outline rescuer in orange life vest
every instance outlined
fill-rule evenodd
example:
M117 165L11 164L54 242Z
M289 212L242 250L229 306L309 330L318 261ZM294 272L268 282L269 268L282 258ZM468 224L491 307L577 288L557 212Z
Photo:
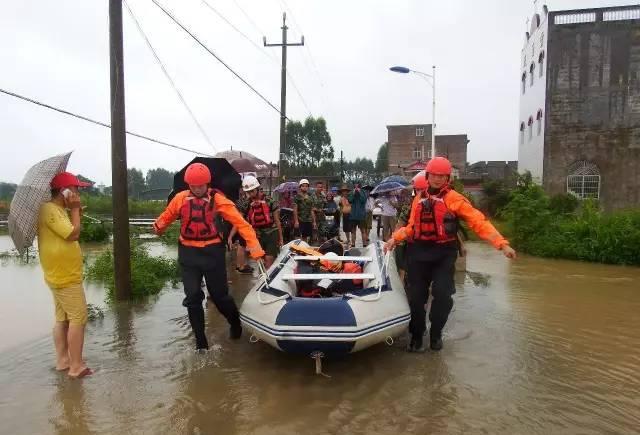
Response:
M238 210L252 226L256 232L260 244L266 252L265 259L265 266L267 269L271 266L278 255L280 248L283 244L283 236L280 218L280 210L277 203L260 191L260 184L257 178L251 175L246 175L243 180L242 185L243 191L248 195L248 201L238 206Z
M195 336L197 350L209 348L205 332L204 310L202 304L204 297L201 285L204 276L209 294L218 311L225 316L230 325L230 338L235 339L241 338L242 330L238 310L234 300L228 293L225 259L225 246L222 242L222 235L216 225L216 215L220 214L224 219L236 227L247 244L247 248L252 258L257 259L262 258L265 254L260 245L253 229L242 217L233 203L219 190L210 188L211 174L206 165L199 163L193 163L186 169L184 179L190 189L177 193L153 225L156 234L162 234L171 223L180 218L181 222L178 253L178 259L181 269L185 295L182 305L187 308L189 320Z
M411 352L424 352L423 335L426 329L426 318L425 305L428 299L430 283L433 298L429 315L431 323L430 334L430 348L435 351L442 349L442 331L453 305L455 263L457 256L456 234L458 229L457 219L462 218L477 235L503 252L507 258L516 259L516 254L507 241L485 217L482 213L473 207L465 197L451 188L449 182L452 166L446 158L437 157L430 160L426 167L428 185L426 190L417 193L412 205L407 225L398 229L384 246L385 252L394 249L397 244L405 240L409 242L407 248L408 276L409 287L408 292L411 314L410 329L411 339L407 350Z

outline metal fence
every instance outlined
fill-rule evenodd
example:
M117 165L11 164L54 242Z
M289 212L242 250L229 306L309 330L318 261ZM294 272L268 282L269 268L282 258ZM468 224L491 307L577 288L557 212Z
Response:
M567 192L571 193L582 199L599 199L600 185L600 175L569 175L567 178Z

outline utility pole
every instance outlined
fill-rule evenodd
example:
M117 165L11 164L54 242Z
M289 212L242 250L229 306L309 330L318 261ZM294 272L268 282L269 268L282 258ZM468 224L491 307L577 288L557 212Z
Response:
M263 42L265 47L282 47L281 89L280 123L280 141L278 165L279 177L284 175L282 172L286 146L286 137L285 133L286 125L286 76L287 54L287 47L292 46L304 46L304 36L301 37L301 43L287 43L287 32L288 28L286 24L286 13L283 13L282 40L282 43L271 44L267 44L266 36L263 36Z
M436 136L436 78L435 73L436 75L436 68L434 64L432 67L432 83L433 87L432 98L432 126L431 130L432 134L431 147L431 159L436 158L436 142L435 144ZM423 150L423 158L424 156L424 148Z
M115 290L116 299L121 300L131 299L130 247L129 234L129 212L128 208L126 134L125 117L123 45L122 0L109 0L110 61L110 87L111 121L112 175L113 228Z
M343 152L341 149L340 154L340 167L341 179L341 183L345 182L344 181L344 177L343 160Z

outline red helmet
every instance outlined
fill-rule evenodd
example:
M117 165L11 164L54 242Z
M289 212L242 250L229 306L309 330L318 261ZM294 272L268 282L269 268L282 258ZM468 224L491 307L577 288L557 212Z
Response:
M422 190L427 189L428 185L425 171L421 171L412 179L413 187L418 190Z
M201 163L193 163L187 167L184 177L185 182L190 185L200 185L209 184L211 181L211 173L207 166Z
M450 176L452 171L452 167L450 161L443 157L435 157L428 162L425 169L426 173L430 173L436 175L446 175Z

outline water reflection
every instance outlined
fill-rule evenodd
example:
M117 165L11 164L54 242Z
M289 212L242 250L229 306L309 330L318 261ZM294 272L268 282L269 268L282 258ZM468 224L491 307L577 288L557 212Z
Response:
M51 412L55 416L51 419L51 423L56 434L64 435L75 434L91 434L95 432L90 429L89 420L91 418L90 405L87 401L82 382L74 382L67 379L63 379L57 383L56 393L51 401Z
M468 272L456 274L456 304L445 332L445 348L441 353L409 354L404 351L405 339L391 346L381 345L348 357L324 361L324 370L331 378L316 376L312 359L278 353L263 343L233 342L228 338L228 325L212 306L207 306L207 333L212 350L204 355L195 354L181 290L168 289L146 304L119 304L107 310L103 320L89 324L85 357L97 374L77 383L52 370L53 354L48 321L40 331L42 338L32 337L0 355L0 419L5 433L115 433L316 434L479 433L630 433L640 426L640 381L636 375L640 366L638 269L545 260L524 256L512 264L484 245L469 244ZM12 331L5 319L24 325L13 311L26 298L21 315L43 309L52 319L50 295L41 280L40 268L29 265L21 268L1 267L2 274L10 270L15 287L3 287L0 298L4 331ZM254 278L229 272L233 296L240 302ZM104 296L104 289L90 287L87 292L100 301Z

